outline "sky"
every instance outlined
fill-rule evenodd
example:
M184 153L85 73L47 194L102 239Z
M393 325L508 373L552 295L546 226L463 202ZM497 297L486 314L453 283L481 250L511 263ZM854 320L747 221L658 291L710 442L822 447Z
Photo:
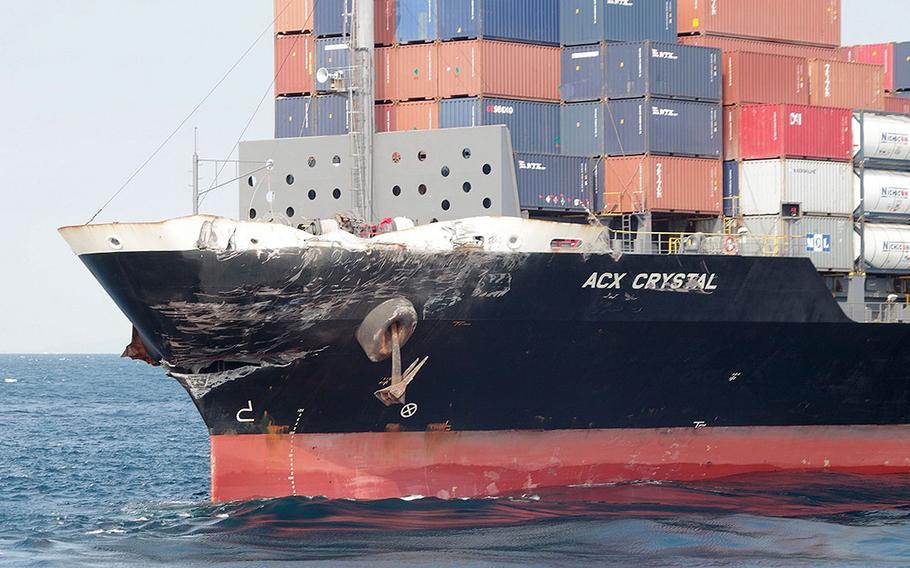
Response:
M273 64L271 38L272 0L0 0L0 206L0 353L45 352L119 353L130 339L130 324L55 231L59 226L84 223L148 157L252 44L252 50L185 126L104 211L96 221L158 220L191 213L191 161L194 126L199 128L200 157L225 159L251 117L244 139L271 138L274 109L270 96ZM842 0L844 45L909 39L910 0ZM203 212L237 217L237 192L232 185L212 194L203 205ZM211 178L211 165L203 170L203 187Z

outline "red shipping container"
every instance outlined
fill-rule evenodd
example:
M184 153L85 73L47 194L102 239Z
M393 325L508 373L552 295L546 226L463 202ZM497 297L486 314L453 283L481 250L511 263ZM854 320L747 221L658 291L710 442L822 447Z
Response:
M306 94L314 92L315 40L311 35L297 34L293 35L275 36L275 95Z
M439 45L435 43L421 44L402 45L395 48L396 52L393 63L394 100L431 99L439 98L438 73L438 61Z
M766 53L804 58L808 59L812 58L838 60L843 56L837 48L831 48L762 41L709 35L696 35L694 36L682 36L678 38L681 44L718 48L725 52L732 51L747 51L759 53Z
M910 114L910 99L901 97L887 95L884 98L884 104L886 112L892 112Z
M376 105L376 117L377 131L384 132L433 129L438 128L439 110L438 101L413 101L404 103Z
M839 46L841 41L840 16L840 0L678 0L678 30L680 34L711 34L833 47Z
M375 0L374 9L374 44L378 46L390 46L395 43L396 29L396 0Z
M807 71L807 60L797 57L742 51L724 52L723 78L724 82L723 101L724 105L750 103L776 103L809 104L809 93Z
M810 104L818 106L828 106L869 110L884 110L883 71L882 66L857 63L811 59L809 63L809 80Z
M603 162L603 213L629 213L639 211L664 212L679 212L720 215L722 208L722 164L721 160L648 155L650 156L605 158Z
M560 65L561 55L560 48L528 44L482 40L443 42L439 48L440 57L439 90L440 97L467 96L488 96L536 100L559 101Z
M376 100L385 101L392 101L397 99L397 93L395 88L397 76L397 60L396 56L398 52L394 47L382 47L374 50L374 68L375 73L374 86L375 91L374 94Z
M799 105L746 105L725 108L725 160L746 159L764 159L786 157L848 161L852 158L852 110L846 109Z
M883 67L883 88L887 91L894 91L895 52L893 43L878 44L862 45L841 48L841 52L845 61L879 65Z
M274 28L276 34L292 32L312 32L313 28L313 16L314 5L316 0L274 0L273 4L275 19Z

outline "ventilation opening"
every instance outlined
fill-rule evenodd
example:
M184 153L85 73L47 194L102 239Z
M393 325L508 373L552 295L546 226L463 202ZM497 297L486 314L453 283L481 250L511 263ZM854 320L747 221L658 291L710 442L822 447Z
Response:
M490 164L484 164L482 168L482 171L484 175L488 175L492 172L492 168Z
M417 159L422 162L426 160L427 158L427 154L426 152L421 150L422 151L418 151L417 155Z
M447 200L443 200L441 204L441 208L445 211L448 211L450 208L450 202Z
M286 209L286 213L287 217L291 218L295 215L295 211L293 207L289 207Z
M467 193L471 192L472 186L468 181L464 182L462 187L464 192Z
M448 177L450 174L450 170L447 166L443 166L441 169L441 175L444 177Z
M295 180L294 176L292 174L288 174L286 177L286 184L290 186L291 184L292 186Z
M334 155L332 159L332 163L334 167L339 167L341 164L341 157L337 155Z
M315 167L316 163L316 158L312 156L310 156L307 161L309 167L311 168Z
M483 199L482 204L485 209L487 209L491 208L492 204L492 203L491 199L487 197Z
M427 186L424 184L420 184L418 187L418 193L421 195L425 195L427 192Z
M252 208L249 211L249 218L251 219L255 219L257 215L256 209Z
M253 187L256 185L256 180L255 176L249 176L247 181L248 185L248 186Z
M307 195L309 200L315 200L317 195L315 190L314 189L310 189L312 190L309 190Z
M392 188L392 191L393 195L397 197L400 196L401 192L401 190L400 186L396 185Z
M401 155L398 151L392 153L392 161L397 164L401 161Z
M469 159L471 156L471 152L470 148L464 148L462 151L462 155L464 159Z
M339 188L335 188L332 193L334 199L340 199L341 195L341 191Z

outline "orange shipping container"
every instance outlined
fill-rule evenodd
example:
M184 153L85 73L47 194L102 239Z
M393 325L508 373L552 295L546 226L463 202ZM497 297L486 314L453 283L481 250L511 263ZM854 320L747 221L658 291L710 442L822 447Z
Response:
M389 46L395 44L396 26L396 0L376 0L374 4L374 44L380 46Z
M884 110L883 67L875 65L814 59L809 61L810 104L817 106L837 107L870 110Z
M681 44L718 48L725 52L732 51L747 51L761 53L766 53L804 58L809 59L814 58L836 60L846 60L839 49L754 40L707 35L698 35L694 36L682 36L678 38Z
M433 129L438 128L439 107L437 101L415 101L393 104L376 105L376 117L377 131L384 132Z
M435 43L404 45L393 48L397 52L394 56L391 81L394 82L393 99L404 101L414 99L438 99L439 93L437 74L439 45Z
M274 0L273 5L274 9L275 21L274 27L276 34L292 32L311 32L313 29L313 15L314 5L316 0Z
M724 105L750 103L778 103L809 104L809 90L807 74L807 60L803 58L761 53L737 51L724 53L723 82L724 80L723 101Z
M839 46L841 37L840 20L840 0L678 0L678 31L682 34L710 34L834 47Z
M397 99L397 93L395 88L397 76L397 60L396 56L398 52L394 47L383 47L374 50L374 65L375 76L374 83L375 91L374 95L376 100L387 101L392 101Z
M722 164L720 160L649 155L641 157L626 157L606 158L603 162L603 213L629 213L637 211L702 213L718 215L722 209Z
M884 110L891 112L910 114L910 98L906 98L888 95L884 97Z
M315 39L311 35L295 34L297 35L275 36L275 95L304 94L312 93L314 89Z
M439 95L443 97L464 96L487 96L537 100L559 100L560 67L560 48L528 44L483 40L444 42L439 47Z

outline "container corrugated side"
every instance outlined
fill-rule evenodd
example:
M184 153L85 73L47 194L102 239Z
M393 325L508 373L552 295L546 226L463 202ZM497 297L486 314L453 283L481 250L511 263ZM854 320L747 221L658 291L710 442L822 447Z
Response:
M275 37L275 94L280 95L312 93L314 89L315 40L311 35L296 34Z
M275 106L275 137L280 138L312 136L316 134L313 112L313 97L281 97L276 99Z
M881 66L868 64L832 61L813 59L808 63L809 77L810 105L870 110L884 110L883 70Z
M535 100L559 101L560 61L560 49L555 47L485 40L471 40L439 43L439 97L470 96L489 96Z
M606 97L605 68L605 46L601 44L593 45L566 47L562 49L560 92L561 99L568 102L575 102L599 100Z
M711 34L833 47L839 46L841 42L840 0L767 0L755 1L733 0L678 0L678 30L680 34Z
M735 153L730 159L756 159L785 157L850 161L852 148L851 121L852 112L848 109L794 105L744 105L740 107L730 107L727 111L737 116L728 116L727 123L738 124L730 134L735 138L735 144L728 145L728 154Z
M892 219L905 223L910 221L910 172L906 172L858 168L854 175L854 206L856 210L863 204L864 214L868 217L878 217Z
M559 211L575 211L579 212L594 208L594 190L598 187L597 172L597 161L593 159L549 154L523 153L515 153L515 165L520 207L524 210Z
M396 0L376 0L374 7L374 43L378 46L392 46L396 41L396 28L397 24L396 11Z
M439 103L435 101L415 101L392 104L376 105L377 113L377 131L384 132L434 129L439 127Z
M342 71L347 75L347 69L351 68L350 47L349 39L344 37L337 37L333 38L321 38L316 40L315 45L315 70L324 68L331 73ZM323 83L315 82L315 90L318 92L331 92L331 81Z
M735 217L740 215L739 202L739 162L735 161L725 161L723 165L723 215L727 217Z
M275 22L274 27L276 34L305 32L309 32L313 31L313 13L315 0L274 0L273 3Z
M348 108L349 102L348 94L331 94L327 95L320 95L313 98L313 103L315 127L315 135L320 136L348 134L350 129Z
M382 47L374 50L374 69L375 67L374 94L376 100L385 101L392 101L398 99L397 85L398 77L398 49L393 47Z
M529 101L495 98L473 98L443 99L439 104L440 119L439 123L441 128L468 127L499 124L507 126L511 134L513 150L519 152L557 154L560 147L559 122L560 106L555 103Z
M314 0L314 28L313 33L319 37L341 35L344 31L344 13L350 10L351 4L354 0Z
M813 58L835 60L841 60L839 48L829 47L821 47L727 37L707 35L696 35L694 36L682 36L678 38L679 43L691 45L720 48L723 52L734 51L746 51L798 57L808 59Z
M629 99L605 102L573 103L562 105L560 121L561 153L565 155L598 156L626 156L652 153L659 154L719 158L722 154L721 106L716 103L709 103L660 99Z
M910 99L903 97L888 95L884 96L884 109L886 112L910 114Z
M592 0L560 0L559 23L560 44L568 46L590 44L606 41L633 41L650 40L666 42L676 42L676 0L624 0L620 1Z
M551 45L559 45L559 13L558 0L522 0L519 4L512 0L441 0L438 7L439 29L439 38L443 40L478 38L495 39Z
M396 52L394 62L397 64L393 67L395 100L407 101L413 99L434 99L439 97L439 45L435 43L404 45L393 48Z
M722 210L722 164L721 160L674 157L644 156L640 157L608 158L603 160L603 213L628 213L638 211L665 212L678 212L719 215Z
M742 215L771 215L781 213L782 203L799 203L803 214L815 214L848 216L853 213L852 163L844 162L785 159L741 161L738 175L739 207Z
M853 219L846 217L818 216L807 216L791 219L776 215L744 217L743 223L754 240L761 243L760 248L764 255L771 255L787 257L802 257L809 258L819 271L850 272L854 265L853 242Z
M720 102L722 94L721 67L721 53L719 49L649 41L640 42L611 44L606 47L605 76L607 97L613 99L636 98L648 96Z
M400 43L406 43L432 41L439 38L438 11L438 0L396 0L396 40Z
M910 117L904 115L879 113L855 112L853 116L852 137L852 155L858 160L866 160L879 161L903 168L910 169Z
M887 91L895 91L910 89L910 42L895 42L852 46L843 48L843 52L847 61L878 65L882 66L884 71L883 80L883 88Z
M781 103L809 105L808 62L804 58L755 52L737 51L723 53L723 99L725 105L751 103Z

